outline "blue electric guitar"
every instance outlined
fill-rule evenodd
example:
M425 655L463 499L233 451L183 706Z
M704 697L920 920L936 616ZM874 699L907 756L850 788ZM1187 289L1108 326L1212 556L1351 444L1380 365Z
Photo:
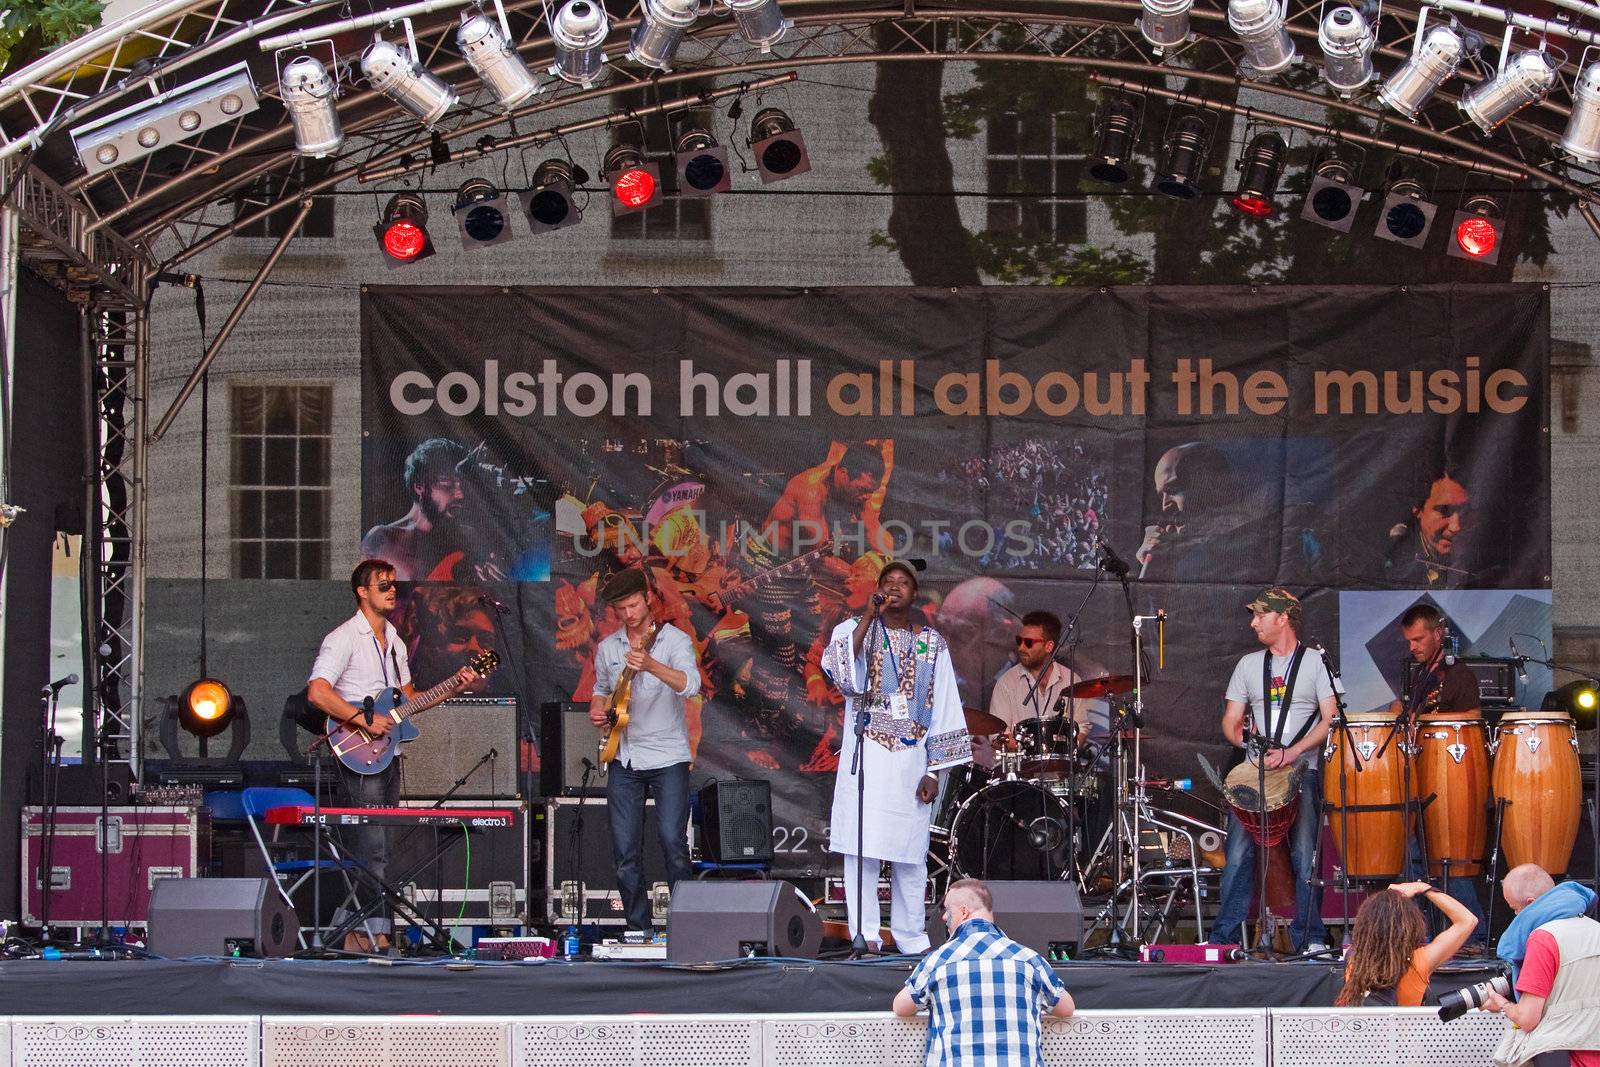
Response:
M345 767L358 774L369 775L380 773L390 766L401 744L415 739L421 732L409 719L437 705L468 683L456 673L445 681L406 701L398 688L389 688L376 694L363 704L363 711L371 715L386 715L394 720L394 726L382 737L374 737L361 727L362 717L349 724L328 717L326 725L329 747ZM469 664L479 677L487 677L499 664L499 655L490 649L479 654Z

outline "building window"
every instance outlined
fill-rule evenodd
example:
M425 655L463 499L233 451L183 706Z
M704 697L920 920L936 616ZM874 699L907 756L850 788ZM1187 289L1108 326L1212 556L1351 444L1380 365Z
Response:
M331 386L320 385L235 385L232 390L232 456L231 497L234 577L326 579L329 565L331 472Z
M1081 147L1070 142L1067 115L996 115L987 122L986 155L987 230L1018 233L1032 238L1052 238L1063 245L1087 241L1086 204L1077 191L1084 168Z
M280 179L275 182L264 176L246 186L234 199L234 215L236 220L292 194L290 184ZM303 238L333 239L335 211L333 195L313 196L313 205L298 235ZM241 227L235 236L250 237L282 238L296 212L290 206ZM303 170L301 176L303 182L316 181L328 173L332 160L301 160Z

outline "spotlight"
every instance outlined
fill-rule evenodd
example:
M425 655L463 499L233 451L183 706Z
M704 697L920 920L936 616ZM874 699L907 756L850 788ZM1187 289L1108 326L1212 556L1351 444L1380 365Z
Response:
M1236 193L1230 201L1235 209L1246 215L1262 219L1273 212L1273 200L1284 164L1287 147L1283 138L1274 131L1265 131L1252 138L1241 155L1236 165L1240 172L1240 178Z
M471 178L461 184L451 210L457 222L464 250L502 243L512 238L508 200L491 181L481 178Z
M608 19L602 4L593 0L570 0L550 18L550 34L555 48L555 61L548 72L569 82L587 88L603 76L606 59L603 48L609 29Z
M640 9L641 18L633 33L627 57L632 61L664 71L668 69L685 33L694 22L698 11L698 0L641 0Z
M767 54L794 23L783 17L777 0L723 0L739 26L740 33L748 43Z
M459 101L455 89L424 68L413 52L403 51L393 44L378 37L369 45L360 57L360 66L373 89L413 114L426 126L432 126Z
M1136 21L1137 28L1146 41L1152 45L1158 54L1167 47L1181 44L1189 39L1190 15L1194 0L1141 0L1142 14Z
M257 92L247 64L243 61L206 77L72 130L70 135L83 168L90 176L141 158L169 144L176 143L254 111L259 107Z
M1204 162L1209 136L1208 126L1198 115L1187 114L1174 124L1164 144L1156 175L1156 187L1162 193L1175 199L1193 200L1198 194L1198 181Z
M1459 101L1459 109L1486 134L1523 107L1543 98L1557 82L1557 67L1544 51L1524 50L1506 62L1494 78L1479 84Z
M1600 707L1600 695L1595 682L1585 679L1577 679L1547 693L1541 705L1543 711L1565 711L1571 715L1580 728L1588 729L1595 725Z
M633 144L623 143L612 147L604 157L603 170L613 192L612 209L615 216L643 210L660 202L661 196L659 165L646 161L640 148Z
M1337 6L1323 18L1319 26L1318 41L1324 56L1323 75L1327 84L1342 96L1348 96L1365 86L1374 76L1372 56L1377 40L1376 30L1354 6Z
M1137 141L1140 123L1139 110L1132 99L1122 94L1112 94L1107 96L1098 112L1096 146L1090 158L1094 160L1089 167L1089 175L1099 181L1115 184L1126 183L1131 175L1127 167Z
M1574 157L1586 163L1600 162L1600 60L1586 67L1578 78L1573 93L1573 101L1569 120L1559 146Z
M573 199L574 188L587 180L587 175L564 158L551 158L539 164L532 177L532 188L521 195L522 204L532 233L541 233L575 225L581 221L582 213Z
M731 173L728 163L727 150L718 144L714 137L704 129L692 128L680 132L675 147L679 194L687 196L708 196L731 189Z
M1420 45L1393 75L1378 88L1377 95L1381 103L1414 121L1421 109L1441 83L1457 70L1465 55L1466 47L1462 37L1447 25L1437 25L1427 32Z
M1379 238L1415 248L1424 247L1437 211L1437 205L1425 199L1426 191L1422 183L1413 177L1401 176L1394 179L1387 187L1381 213L1374 235Z
M763 183L772 183L806 173L811 169L802 134L787 114L778 108L765 108L757 112L752 120L749 139Z
M1358 206L1365 192L1353 182L1354 172L1348 161L1331 155L1316 165L1300 218L1347 234L1352 228Z
M1453 238L1446 251L1451 256L1495 266L1499 257L1504 230L1504 206L1497 197L1487 193L1474 193L1467 197L1462 208L1456 212L1453 229Z
M1296 58L1295 46L1285 26L1285 11L1276 0L1228 0L1227 16L1229 26L1244 47L1247 73L1262 76L1274 74L1288 67Z
M344 137L336 106L337 84L321 61L311 55L302 55L288 62L280 77L280 92L294 130L296 150L299 155L320 158L335 152L343 144Z
M386 206L381 220L374 228L375 235L392 265L413 262L434 255L434 249L426 227L428 214L425 202L419 193L401 192L392 197Z
M178 713L180 725L195 737L206 738L214 736L227 728L234 714L234 699L228 687L219 680L203 678L192 683L184 692L179 702Z
M503 111L510 112L540 91L538 82L521 59L511 42L508 26L491 19L481 11L470 13L464 11L457 32L457 43L463 57L491 93Z

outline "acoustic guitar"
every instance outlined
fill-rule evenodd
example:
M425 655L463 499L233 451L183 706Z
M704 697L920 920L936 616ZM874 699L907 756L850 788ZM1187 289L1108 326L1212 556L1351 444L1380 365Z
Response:
M617 757L624 732L628 724L632 685L636 672L632 667L624 667L618 677L606 715L607 722L598 746L598 761L603 767ZM652 650L660 629L658 623L652 621L635 649Z
M369 775L381 773L392 763L401 744L420 736L420 730L411 722L411 718L439 704L467 684L456 673L450 678L408 700L398 688L390 687L363 701L364 716L370 724L370 716L382 714L394 719L394 726L382 737L374 737L361 726L362 717L349 724L328 716L326 723L328 745L343 765L358 774ZM486 677L499 666L499 656L494 650L486 650L472 659L468 665L481 677Z

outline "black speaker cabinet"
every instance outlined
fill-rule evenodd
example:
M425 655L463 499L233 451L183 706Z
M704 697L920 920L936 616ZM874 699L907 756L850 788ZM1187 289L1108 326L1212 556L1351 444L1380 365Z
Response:
M699 791L703 851L707 859L720 863L770 862L774 856L770 782L763 780L710 780Z
M545 798L586 796L600 797L605 795L605 783L597 771L591 773L588 788L583 787L584 771L583 760L596 761L600 734L588 719L588 704L577 702L547 702L541 705L540 720L540 791Z
M991 881L987 883L993 897L995 922L1007 936L1049 958L1060 951L1074 956L1083 938L1083 910L1076 887L1071 881Z
M150 951L166 957L223 956L282 957L296 951L299 926L296 915L268 878L172 878L157 880L151 890L148 927Z
M735 959L751 955L816 958L821 944L821 920L806 896L790 883L782 881L682 881L673 887L668 927L668 959L680 962L700 962Z
M514 697L464 697L446 701L430 711L417 723L421 736L406 744L401 796L407 799L435 799L448 794L452 800L482 799L513 800L520 798L518 766L518 708Z

